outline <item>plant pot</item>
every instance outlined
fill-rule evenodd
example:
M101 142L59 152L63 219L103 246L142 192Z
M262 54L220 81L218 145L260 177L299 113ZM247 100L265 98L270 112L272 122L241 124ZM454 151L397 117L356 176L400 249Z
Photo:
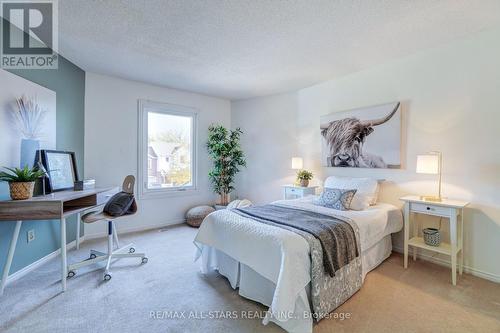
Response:
M303 187L308 187L309 183L309 180L300 180L300 186Z
M23 200L30 199L33 195L34 186L35 182L9 182L10 194L12 200Z

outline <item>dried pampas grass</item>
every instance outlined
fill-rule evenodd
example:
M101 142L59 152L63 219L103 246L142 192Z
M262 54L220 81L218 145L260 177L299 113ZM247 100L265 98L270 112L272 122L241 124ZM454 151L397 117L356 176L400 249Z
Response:
M21 132L25 139L34 139L32 140L40 139L41 135L41 124L46 113L38 104L36 98L28 98L24 95L20 98L16 99L17 105L17 109L13 109L13 117L15 121L20 132Z

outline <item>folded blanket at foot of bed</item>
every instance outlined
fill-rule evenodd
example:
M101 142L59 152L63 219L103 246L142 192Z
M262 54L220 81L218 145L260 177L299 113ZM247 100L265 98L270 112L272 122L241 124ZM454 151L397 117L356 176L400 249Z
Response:
M323 258L324 271L332 277L335 277L335 272L347 265L360 255L357 244L355 232L352 226L347 222L338 218L310 211L276 205L272 204L257 206L243 208L239 208L232 210L236 213L260 222L289 228L307 233L315 237L320 242L322 250Z

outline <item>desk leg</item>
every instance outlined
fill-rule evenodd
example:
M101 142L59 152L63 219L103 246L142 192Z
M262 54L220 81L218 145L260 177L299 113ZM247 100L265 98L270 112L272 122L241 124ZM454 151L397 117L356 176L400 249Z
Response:
M61 246L61 275L62 291L65 292L66 290L67 268L66 244L66 218L62 217L60 221L60 228L61 236L60 234Z
M456 283L457 253L457 215L455 211L454 213L450 218L450 224L451 256L452 283L455 287Z
M406 202L404 208L404 268L408 268L408 250L409 244L408 246L409 241L410 217L409 204L410 203Z
M0 296L3 295L4 290L8 277L13 258L22 223L20 220L16 222L15 229L12 237L11 240L7 258L3 271L2 278L0 284Z
M76 250L78 250L80 246L80 235L81 217L81 213L77 213L76 217L77 221L76 230Z
M463 209L461 209L460 214L460 225L459 244L460 250L459 269L459 274L462 275L463 271L464 254L463 243L463 236L464 230L463 219L464 221L463 212L464 214Z

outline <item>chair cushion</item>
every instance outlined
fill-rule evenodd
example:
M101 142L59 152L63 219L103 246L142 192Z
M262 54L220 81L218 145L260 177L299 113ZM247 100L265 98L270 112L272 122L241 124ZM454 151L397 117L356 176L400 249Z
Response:
M215 211L214 207L209 206L205 205L203 206L197 206L190 209L186 214L186 223L191 226L195 227L199 227L206 216Z
M109 215L116 217L133 214L137 211L137 207L135 203L134 195L126 192L119 192L112 196L103 208L103 212Z

